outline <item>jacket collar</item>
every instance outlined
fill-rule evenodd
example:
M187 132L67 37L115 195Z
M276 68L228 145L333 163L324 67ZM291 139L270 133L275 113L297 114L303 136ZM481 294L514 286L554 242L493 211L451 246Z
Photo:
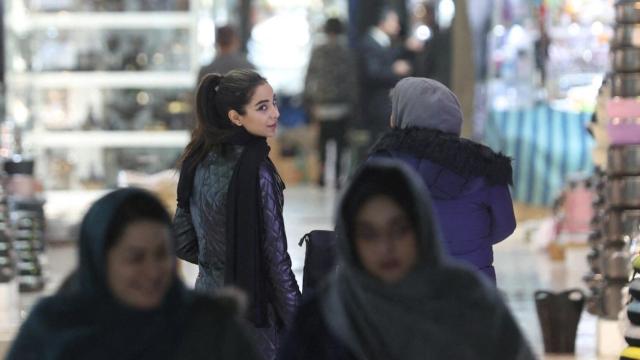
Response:
M490 185L512 185L512 173L511 158L496 152L484 145L437 130L417 128L407 128L403 129L392 129L381 137L373 146L370 151L370 155L389 155L393 152L405 153L420 159L427 159L465 178L478 177L485 177Z
M390 46L391 46L391 40L389 36L377 27L372 27L369 33L376 43L377 43L382 47L386 48Z

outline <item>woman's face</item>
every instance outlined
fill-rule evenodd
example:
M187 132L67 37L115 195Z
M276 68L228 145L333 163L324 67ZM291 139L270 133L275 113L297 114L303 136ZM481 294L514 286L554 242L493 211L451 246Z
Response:
M257 86L253 95L249 102L245 107L245 114L243 115L233 110L229 111L229 117L234 124L238 126L244 126L248 132L254 135L264 137L273 137L276 133L279 115L276 98L272 88L267 82Z
M174 269L174 262L170 248L171 244L170 230L168 226L159 222L143 220L132 223L126 227L120 238L116 240L116 245L107 252L107 281L112 294L121 302L131 307L144 310L156 308L160 305L172 282Z
M356 250L360 260L366 271L383 282L394 283L405 277L417 262L417 245L415 232L407 215L390 196L378 195L372 197L363 204L356 215L354 231Z

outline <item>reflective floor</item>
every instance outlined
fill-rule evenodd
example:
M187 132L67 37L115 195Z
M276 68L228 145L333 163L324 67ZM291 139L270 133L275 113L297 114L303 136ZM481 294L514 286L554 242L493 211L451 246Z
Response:
M531 344L539 355L543 353L542 337L539 327L532 293L539 289L560 290L577 287L584 289L581 278L587 270L586 255L589 250L583 247L568 248L564 261L551 261L545 253L536 249L536 231L539 227L539 221L520 222L514 235L500 244L495 249L495 263L500 289L505 295L509 305ZM285 221L290 253L296 277L301 285L304 248L298 247L298 240L311 229L332 229L333 209L337 195L334 191L324 190L313 187L293 187L285 190ZM617 359L617 356L596 356L596 335L597 319L584 311L578 330L575 356L546 356L547 359ZM76 256L75 248L70 245L52 247L48 253L49 283L47 291L54 289L74 265ZM26 315L30 306L41 294L20 297L20 306L23 310L22 316ZM191 285L195 277L195 267L182 262L182 271L186 281ZM0 344L9 342L13 331L5 331L5 339L0 339Z

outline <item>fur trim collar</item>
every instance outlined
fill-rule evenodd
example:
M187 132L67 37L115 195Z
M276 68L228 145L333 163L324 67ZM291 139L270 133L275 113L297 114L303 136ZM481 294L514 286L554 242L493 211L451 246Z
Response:
M404 129L393 129L382 136L373 146L370 151L371 155L388 153L392 151L407 153L421 159L429 160L465 178L476 177L485 177L490 185L512 185L512 173L511 158L496 152L484 145L437 130L417 128L408 128Z

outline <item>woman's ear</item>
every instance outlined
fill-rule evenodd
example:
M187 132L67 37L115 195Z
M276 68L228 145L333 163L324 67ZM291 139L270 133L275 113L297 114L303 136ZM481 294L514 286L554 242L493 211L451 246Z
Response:
M237 126L242 126L242 124L240 120L241 118L240 114L235 110L229 110L228 115L228 116L232 123L236 125Z

